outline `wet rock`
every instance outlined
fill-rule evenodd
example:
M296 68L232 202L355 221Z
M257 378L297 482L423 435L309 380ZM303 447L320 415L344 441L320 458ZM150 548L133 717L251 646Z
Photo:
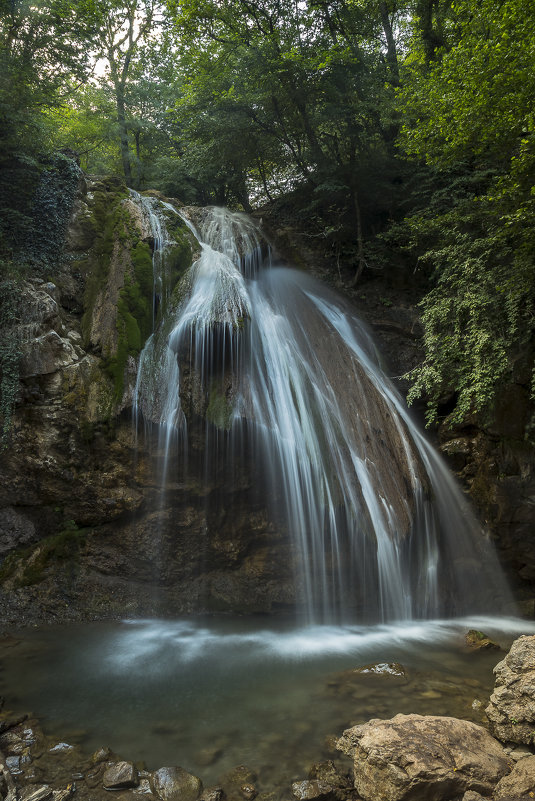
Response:
M257 776L255 772L246 766L240 765L233 768L221 777L221 786L229 785L238 788L245 784L254 784L257 780Z
M499 645L494 642L482 632L474 629L467 631L465 638L465 642L468 648L473 651L488 650L501 650Z
M199 801L221 801L225 798L225 794L222 788L217 786L204 789L200 797Z
M134 793L144 795L150 794L152 797L152 792L149 778L140 778L138 786L133 790Z
M246 801L252 801L257 796L258 792L256 788L253 784L245 784L240 787L240 793L245 800Z
M338 743L338 749L354 759L355 788L364 801L375 801L381 797L390 801L447 801L455 799L468 790L489 794L497 783L510 769L505 749L482 727L456 718L399 714L390 720L373 720L345 731Z
M108 768L104 773L102 782L105 789L125 789L137 786L138 782L138 776L137 771L132 762L121 761Z
M532 797L535 793L535 757L533 755L517 762L510 774L504 777L500 780L495 788L493 798L496 799L503 799L512 796L519 796Z
M359 675L390 676L401 678L406 678L407 674L406 670L400 663L374 663L356 669L352 672Z
M5 761L7 769L13 774L21 773L21 766L20 768L21 760L21 756L8 756Z
M163 801L196 801L202 791L202 783L200 779L187 771L180 767L162 767L152 775L151 784L153 792Z
M486 799L478 793L473 791L468 791L462 796L462 801L487 801L487 799Z
M352 782L348 775L342 774L337 768L332 760L314 764L309 771L309 779L315 779L329 784L333 787L339 790L348 790L352 789Z
M106 761L110 760L112 756L112 750L108 747L102 747L93 753L91 757L91 762L95 764Z
M312 801L315 799L335 799L334 788L327 782L319 780L307 780L299 782L292 783L292 795L299 801Z
M494 670L495 678L495 687L486 710L493 734L501 741L529 745L533 744L533 732L535 728L535 636L522 636L515 641L505 659L498 663Z
M20 801L47 801L53 796L53 792L52 788L44 784L43 786L38 788L28 787L23 789L20 794Z
M63 753L74 750L74 746L63 742L59 742L54 746L49 749L49 752L54 754L59 753Z
M65 801L72 795L74 791L74 786L70 785L66 788L53 791L53 801Z

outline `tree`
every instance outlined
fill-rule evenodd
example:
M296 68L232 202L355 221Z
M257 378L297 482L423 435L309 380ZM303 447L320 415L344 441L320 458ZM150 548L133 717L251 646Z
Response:
M533 340L535 319L535 205L534 196L535 138L535 77L532 67L535 54L535 35L531 21L535 8L534 0L505 0L498 5L487 0L457 0L447 17L448 46L429 64L416 39L403 71L403 89L398 93L404 118L401 142L407 153L438 169L442 184L449 173L449 203L439 202L439 193L405 221L404 228L409 231L410 247L432 271L433 288L423 301L426 353L424 363L414 371L412 397L423 394L429 398L428 418L435 421L441 397L447 389L457 389L453 419L459 421L473 411L491 413L498 388L514 376Z
M126 92L128 80L134 57L141 43L147 39L155 22L156 0L128 0L122 3L115 0L107 0L107 2L99 4L102 21L99 33L101 47L109 66L109 73L114 92L122 163L127 185L133 186L133 177L128 132Z
M177 105L177 118L188 133L189 141L201 138L214 144L213 153L224 151L229 175L241 174L249 184L261 181L268 193L279 177L298 176L318 199L330 195L344 197L342 204L351 210L351 225L358 241L356 274L364 267L363 236L359 179L359 168L387 148L385 135L390 123L389 115L393 100L394 66L385 62L382 23L378 5L370 15L368 6L343 1L296 3L284 0L274 3L267 0L231 0L223 4L210 0L189 0L171 7L180 39L178 43L184 74L184 93ZM269 154L267 159L258 159L258 152ZM390 49L390 59L395 58L395 51Z
M75 85L85 82L92 68L91 52L97 47L95 32L95 11L91 0L45 0L35 5L26 0L2 0L0 6L0 193L0 251L9 254L23 236L29 224L29 209L33 192L39 177L39 157L50 148L53 134L46 113L48 109L61 106Z

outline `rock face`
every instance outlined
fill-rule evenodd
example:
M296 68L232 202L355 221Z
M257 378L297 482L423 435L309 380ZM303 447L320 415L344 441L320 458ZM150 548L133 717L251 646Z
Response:
M152 327L153 308L152 235L148 213L117 178L93 177L81 179L62 257L55 267L47 266L47 282L37 273L20 287L16 327L10 332L20 343L20 381L9 446L0 457L0 612L5 626L53 616L57 619L83 619L121 614L230 610L261 612L292 606L299 590L294 581L292 547L269 520L262 498L250 499L257 480L260 485L257 466L246 461L231 473L224 461L215 459L207 472L202 453L207 420L194 413L188 423L193 449L186 475L178 464L171 467L165 488L158 481L164 457L156 432L149 425L136 431L131 418L132 394L136 379L138 355ZM200 248L186 224L166 206L163 210L170 241L162 296L171 296Z
M445 717L410 715L397 715L390 720L373 720L345 731L337 744L337 748L354 759L355 788L364 801L446 801L456 799L469 790L489 795L497 783L510 769L506 753L501 745L482 727L466 721Z
M515 641L506 657L495 668L495 688L486 711L494 735L501 741L532 745L535 728L535 636L522 636Z

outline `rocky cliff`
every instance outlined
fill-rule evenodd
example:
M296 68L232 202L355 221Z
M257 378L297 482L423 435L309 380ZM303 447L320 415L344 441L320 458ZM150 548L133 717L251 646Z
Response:
M18 394L7 446L0 458L0 610L7 625L44 618L71 619L131 614L227 611L270 612L292 608L299 593L293 568L295 554L283 528L270 521L262 495L260 467L244 453L232 466L217 454L208 472L203 456L206 409L191 407L188 419L191 448L187 474L178 463L168 470L165 486L160 480L164 455L155 425L133 425L132 404L139 354L161 310L154 303L152 259L156 244L147 211L117 178L80 177L61 254L25 276L19 287L13 323L4 334L16 338L20 351ZM522 591L529 607L535 575L535 553L529 536L535 492L533 451L521 439L529 404L521 379L504 397L492 429L483 429L473 422L460 431L441 431L441 448L471 492L506 559L511 575L525 580ZM372 280L355 291L354 298L379 337L396 376L407 371L418 357L418 322L408 294ZM159 294L171 300L199 247L186 224L175 214L168 219L172 246L167 253L167 288ZM216 397L211 421L225 437L224 410ZM318 267L311 251L306 266ZM168 209L154 193L152 202Z
M295 601L291 548L268 520L261 498L246 509L240 500L255 482L255 465L237 466L233 475L216 459L208 476L202 458L202 425L195 434L195 409L190 419L193 447L186 481L181 470L169 471L168 487L159 486L162 456L156 430L132 423L132 401L139 354L160 311L153 307L152 256L155 244L147 214L118 179L82 176L75 199L60 260L30 272L18 287L16 321L6 333L20 344L20 378L11 429L0 463L0 607L5 624L48 618L68 619L139 613L228 610L268 611ZM168 298L199 248L187 225L175 214L167 221L172 246L166 250Z

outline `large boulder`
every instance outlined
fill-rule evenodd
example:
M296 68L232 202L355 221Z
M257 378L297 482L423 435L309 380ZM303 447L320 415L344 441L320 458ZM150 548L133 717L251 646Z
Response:
M482 727L470 722L448 717L399 714L389 720L373 720L346 730L337 743L337 748L354 759L355 788L364 801L445 801L458 798L468 790L490 795L497 782L510 771L510 766L504 748Z
M505 659L497 664L494 671L496 677L495 688L486 711L494 735L501 741L532 745L535 728L535 636L521 636L513 644Z

